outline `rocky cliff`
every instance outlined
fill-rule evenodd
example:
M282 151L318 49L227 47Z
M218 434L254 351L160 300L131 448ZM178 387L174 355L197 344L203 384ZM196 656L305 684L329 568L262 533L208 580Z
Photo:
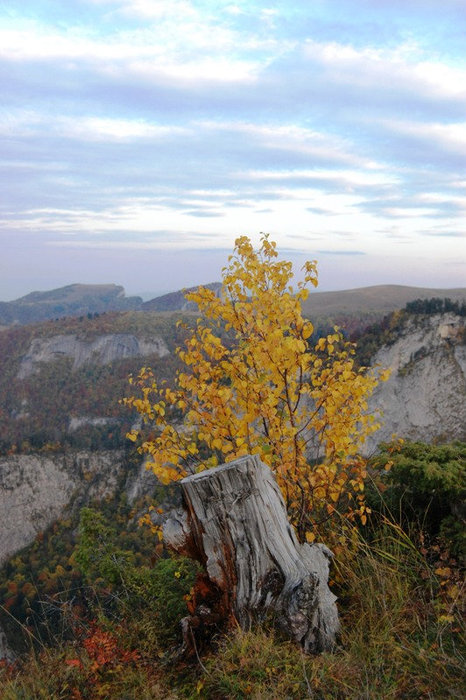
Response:
M0 457L0 548L0 565L8 558L31 542L39 532L43 531L67 511L76 510L94 500L100 501L113 495L120 489L125 492L130 503L141 496L152 491L157 483L154 475L146 470L142 461L139 468L128 467L123 450L94 451L68 451L64 453L28 454L13 455Z
M0 522L0 564L17 551L31 542L37 534L45 529L62 515L66 507L72 502L76 505L86 502L94 498L101 499L114 492L123 469L123 452L108 452L88 453L80 452L56 455L16 455L0 458L0 512L7 515Z
M128 465L124 451L86 451L27 455L23 454L0 457L0 562L0 566L21 549L32 543L39 533L45 530L57 520L75 513L90 502L101 501L121 492L125 493L130 505L145 494L152 493L157 484L156 476L146 470L143 462L137 467ZM14 654L8 645L5 633L0 626L0 658L14 659Z
M79 338L75 335L57 335L46 338L34 338L21 362L17 376L18 379L24 379L39 369L41 363L49 363L63 357L71 358L73 362L72 367L74 371L88 362L99 365L103 365L126 358L143 357L153 354L162 357L170 353L162 337L155 337L150 340L139 338L132 334L104 334L88 341Z
M428 442L436 440L444 441L453 439L466 440L466 337L465 318L453 314L417 315L409 317L394 343L383 346L375 355L371 364L391 368L390 379L377 387L370 401L370 410L380 409L383 414L383 426L371 438L366 445L366 450L373 451L379 442L390 440L394 433L400 437Z

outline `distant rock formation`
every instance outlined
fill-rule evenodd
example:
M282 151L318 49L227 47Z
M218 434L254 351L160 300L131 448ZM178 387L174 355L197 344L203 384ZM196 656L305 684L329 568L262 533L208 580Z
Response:
M392 344L383 346L373 357L372 364L392 369L388 382L379 384L369 402L370 411L381 409L383 414L383 425L366 443L366 451L373 451L380 442L390 440L393 434L413 440L429 442L433 441L466 440L466 335L465 318L450 313L431 315L418 315L409 317L400 335Z
M67 357L73 360L73 371L88 362L99 365L104 365L114 361L130 357L142 357L153 354L161 358L170 353L163 338L157 337L150 340L141 339L131 334L106 334L88 341L79 338L75 335L58 335L47 338L34 338L27 352L23 358L17 375L17 379L24 379L39 369L40 363L52 362L62 357Z

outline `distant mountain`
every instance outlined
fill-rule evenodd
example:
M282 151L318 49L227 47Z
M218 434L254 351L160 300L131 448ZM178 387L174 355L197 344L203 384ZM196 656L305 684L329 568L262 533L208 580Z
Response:
M448 289L423 288L398 285L379 285L347 290L326 292L312 291L303 306L304 315L319 320L324 318L336 322L347 317L353 317L368 321L366 325L396 310L403 308L408 302L416 299L449 298L453 301L466 301L466 288ZM166 294L143 303L142 309L154 311L191 311L196 310L196 306L191 302L186 301L184 294L195 290L197 286ZM222 286L219 281L203 285L219 294Z
M147 311L197 311L197 306L192 302L188 302L185 297L185 293L195 291L199 286L195 286L189 288L162 295L142 304L142 310ZM217 282L201 285L212 290L217 294L219 294L223 283Z
M142 306L142 299L138 297L126 297L124 287L113 284L89 285L81 284L73 284L45 292L36 291L16 300L8 302L0 302L0 325L8 326L14 324L20 325L69 316L78 316L113 311L137 310Z
M448 289L423 288L398 285L378 285L374 286L338 291L324 292L312 291L303 306L304 314L310 317L327 315L335 317L340 316L349 316L369 314L381 317L393 311L403 308L408 302L416 299L449 298L453 301L461 301L466 300L466 288Z
M196 305L186 300L185 293L197 290L196 286L165 294L145 302L138 296L125 297L124 287L114 284L96 285L73 284L60 288L43 292L33 292L19 299L9 302L0 302L0 326L20 325L69 316L83 316L111 311L134 310L164 312L196 312ZM453 301L466 301L466 288L448 289L421 288L397 285L380 285L347 290L327 292L312 291L303 306L304 315L323 326L338 324L350 332L359 331L391 312L404 307L407 303L416 299L449 298ZM222 287L221 282L213 282L205 285L219 295Z

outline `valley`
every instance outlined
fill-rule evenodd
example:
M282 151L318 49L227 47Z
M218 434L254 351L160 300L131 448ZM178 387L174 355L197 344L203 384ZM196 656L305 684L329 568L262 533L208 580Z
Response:
M167 497L154 475L146 470L143 458L126 439L126 433L135 426L145 432L139 416L120 402L129 392L128 375L136 375L142 366L151 366L158 381L171 385L180 366L175 350L185 342L187 328L197 323L195 307L183 303L181 292L141 309L90 311L80 305L81 314L9 325L0 332L0 562L4 575L3 606L21 616L28 607L28 580L35 575L27 562L43 557L44 542L56 542L53 534L58 527L68 551L53 559L55 568L42 565L43 579L33 597L37 602L48 586L59 595L60 581L76 575L74 556L80 510L88 506L116 514L122 508L121 530L130 533L133 548L147 547L147 536L135 525L153 499L169 508L174 496ZM358 362L391 369L389 380L379 384L369 402L368 411L383 413L382 427L368 439L361 451L368 456L377 454L379 444L391 441L394 435L414 442L441 443L466 440L466 346L465 308L466 290L445 290L455 310L438 313L416 313L397 306L417 299L414 288L383 288L336 293L311 294L303 309L315 325L311 343L326 335L338 321L347 335L356 338L359 347ZM0 612L0 654L9 659L22 648L10 615ZM16 572L20 572L21 590L11 585ZM427 300L439 290L425 290ZM219 287L209 285L216 294Z

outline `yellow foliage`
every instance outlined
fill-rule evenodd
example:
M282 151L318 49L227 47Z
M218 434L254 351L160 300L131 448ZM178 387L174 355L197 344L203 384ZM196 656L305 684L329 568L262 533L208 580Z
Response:
M145 367L133 382L141 391L143 398L130 397L124 401L138 410L146 421L158 426L158 433L144 444L142 450L151 453L153 472L165 483L247 454L257 454L275 473L285 499L290 516L302 540L311 539L316 526L339 512L352 519L356 514L364 523L363 483L365 476L365 461L358 455L362 442L379 426L372 416L367 414L367 400L379 380L377 372L356 369L353 362L354 348L337 329L327 337L311 343L312 324L302 316L301 302L307 298L309 285L317 286L316 261L308 261L303 268L304 278L293 292L290 282L293 276L291 262L277 260L276 244L263 234L260 250L256 252L246 235L237 239L234 252L223 272L223 287L221 297L205 287L186 294L186 298L198 305L201 316L178 355L186 370L178 373L174 390L160 387L149 369ZM168 405L184 410L184 420L178 425L171 420Z

